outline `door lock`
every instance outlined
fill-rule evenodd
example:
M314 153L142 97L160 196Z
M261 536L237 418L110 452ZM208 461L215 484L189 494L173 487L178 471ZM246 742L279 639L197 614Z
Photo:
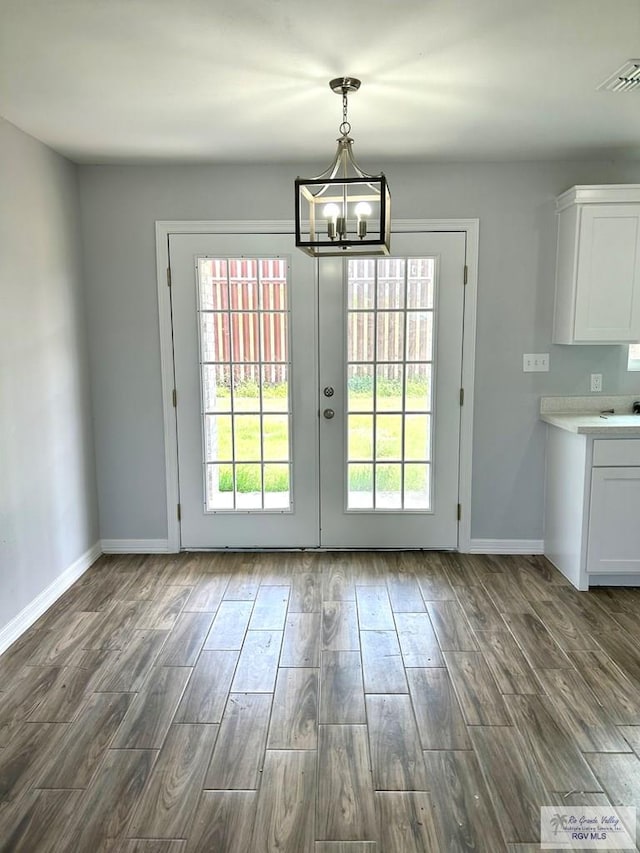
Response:
M334 388L330 386L326 386L323 390L324 396L327 397L332 397L334 394Z
M334 418L335 414L335 413L334 409L328 408L323 411L323 414L326 419L330 419Z

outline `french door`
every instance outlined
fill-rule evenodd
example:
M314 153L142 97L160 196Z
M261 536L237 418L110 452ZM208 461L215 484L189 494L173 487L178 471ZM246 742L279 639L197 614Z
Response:
M176 234L169 239L182 548L248 547L453 548L457 545L457 506L465 237L462 232L394 234L393 258L311 259L295 249L291 234Z

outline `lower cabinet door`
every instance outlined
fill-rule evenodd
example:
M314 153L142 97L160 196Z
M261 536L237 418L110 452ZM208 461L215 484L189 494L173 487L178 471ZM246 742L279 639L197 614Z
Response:
M640 467L598 467L592 469L591 498L590 505L587 568L588 573L640 573Z

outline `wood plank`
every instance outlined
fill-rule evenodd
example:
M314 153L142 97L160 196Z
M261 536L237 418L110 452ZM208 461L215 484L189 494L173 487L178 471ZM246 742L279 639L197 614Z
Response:
M287 616L280 662L280 667L319 667L321 651L321 614L317 612L290 612Z
M573 586L569 585L558 589L554 597L557 604L573 613L573 615L584 620L584 624L589 626L591 633L607 633L617 630L616 620L599 605L597 597L593 596L588 592L577 591Z
M92 650L121 650L132 638L135 627L146 608L146 602L135 600L120 601L116 600L104 614L102 620L98 620L82 641L82 648Z
M100 612L71 612L66 615L55 630L46 631L40 636L40 640L28 661L30 665L46 667L65 665L76 650L83 648L88 639L105 617Z
M599 635L600 645L619 668L634 684L640 683L640 651L637 640L635 642L625 631L612 631L608 633Z
M57 791L32 791L12 807L0 810L0 850L14 853L54 853L65 830L76 809L81 795L81 791L59 790Z
M569 732L580 750L584 752L625 752L630 750L624 738L615 725L604 707L600 705L586 683L576 671L564 670L540 670L539 677L541 682L550 698L558 719Z
M150 839L128 839L121 844L114 853L185 853L186 847L186 841L175 839L170 840Z
M635 754L640 757L640 726L620 726L619 729L620 734L624 737L626 741L630 746Z
M193 671L175 716L175 722L186 723L220 723L226 704L239 655L238 651L202 651Z
M633 806L637 807L640 802L640 759L634 754L618 754L592 753L587 756L589 764L601 783L612 804L616 806Z
M156 666L174 667L178 666L193 667L196 663L212 623L213 615L209 613L185 613L179 616L156 662Z
M584 758L567 730L560 725L551 711L547 697L518 695L511 695L503 697L521 739L524 751L532 765L536 767L542 783L547 790L560 791L580 790L585 791L600 791L600 787Z
M112 744L112 748L127 749L160 749L163 743L192 672L188 667L155 667L152 672L144 689L139 692L127 713Z
M474 651L478 649L470 627L458 602L446 600L442 601L428 602L427 607L440 647L444 651Z
M314 853L314 798L316 757L314 751L267 751L265 760L263 778L259 795L251 849L252 853Z
M619 626L631 636L636 642L640 640L640 627L638 623L639 619L639 613L634 613L623 612L614 614L614 618L617 626Z
M428 613L395 613L396 628L405 667L440 667L445 665Z
M245 637L253 606L253 601L239 601L225 600L220 604L209 633L204 644L204 650L240 650Z
M255 694L231 694L225 711L220 730L220 735L207 773L204 787L208 789L257 789L263 761L272 702L271 694L257 693Z
M613 615L620 613L625 613L636 617L640 611L640 590L634 588L612 587L594 587L589 590L590 595L602 609Z
M530 666L512 635L503 631L497 632L489 632L484 631L476 633L476 639L491 673L495 680L499 690L504 694L513 693L531 694L542 693L543 689L534 672Z
M455 590L457 598L463 610L468 623L474 631L508 631L505 623L487 591L478 583L464 587L456 587Z
M29 714L27 720L34 722L71 722L77 718L79 713L89 697L93 686L100 676L100 668L106 661L110 652L80 651L80 657L69 659L81 665L77 666L66 666L58 670L56 678L49 686L42 700Z
M357 613L355 601L324 601L322 613L322 649L335 651L342 650L360 650Z
M498 821L498 825L507 841L540 842L540 807L548 804L548 796L537 770L524 754L523 742L514 728L493 726L489 727L471 727L469 732Z
M588 630L586 620L573 614L556 601L533 602L534 610L558 645L565 651L580 650L599 650L600 647L596 639Z
M111 742L133 699L133 694L114 694L98 693L91 696L84 710L82 718L69 726L59 745L37 782L37 788L86 788L104 757Z
M316 841L314 851L314 853L376 853L380 850L375 842L326 842Z
M322 601L322 577L315 573L306 572L294 575L292 580L291 593L289 604L289 614L296 613L320 613Z
M224 594L224 600L251 601L255 600L260 584L260 575L256 566L251 562L244 562L240 568L231 572L231 577Z
M356 586L356 595L358 615L358 619L360 630L395 630L395 625L386 587L382 586Z
M387 588L392 610L394 614L403 613L420 613L426 610L421 593L413 572L396 571L387 575Z
M366 695L366 704L374 783L376 790L395 791L403 790L418 791L428 791L428 786L421 746L412 711L410 699L405 695L391 694L387 695Z
M356 598L352 574L346 563L347 562L332 562L330 566L324 569L322 575L322 601L351 601L355 602Z
M157 753L151 750L109 750L105 760L98 770L93 783L82 795L74 820L68 827L65 838L61 840L63 853L76 853L80 851L100 850L107 839L122 838L151 772Z
M229 575L225 574L207 574L200 577L192 589L191 593L185 605L184 610L188 612L216 612L222 600L229 582Z
M180 724L172 726L132 819L128 832L131 837L150 838L185 838L188 834L201 792L205 775L218 733L218 725Z
M425 853L440 850L434 823L433 807L428 793L412 792L385 792L376 794L380 823L380 849L386 853Z
M153 630L171 630L190 597L191 589L180 586L166 586L161 589L155 597L147 602L136 625L136 629Z
M508 725L510 721L501 695L481 652L444 652L445 661L467 725L494 725L499 726Z
M426 750L467 750L472 748L459 704L448 673L446 669L428 668L406 670L409 688L422 747Z
M521 614L508 613L504 615L504 619L528 661L534 669L557 668L571 668L571 663L564 653L553 639L541 621L534 615L525 613Z
M320 727L318 759L318 783L316 825L316 836L317 840L372 841L377 840L377 831L373 785L369 765L367 726L324 726Z
M251 849L251 842L258 794L254 791L214 791L204 790L189 835L185 853L241 853L248 853Z
M257 594L249 626L249 630L278 631L283 630L285 622L290 590L290 586L261 586Z
M12 689L8 692L0 695L0 748L11 744L14 733L30 715L34 713L39 705L43 702L49 691L59 677L60 669L52 667L34 667L29 666L20 668L17 678L13 680Z
M2 751L0 769L0 803L12 802L22 795L39 778L68 728L68 724L60 723L38 723L24 722L12 734L11 743Z
M605 706L613 722L619 725L640 725L640 690L637 685L628 679L604 651L598 652L569 652L569 658L595 695L601 705Z
M273 692L275 682L283 635L282 631L256 631L248 630L238 662L231 692Z
M167 631L151 631L135 630L132 638L119 654L115 660L105 668L103 676L94 689L98 692L138 692L142 687L168 635Z
M280 668L277 678L267 744L267 749L317 749L319 674L318 669L302 668Z
M408 688L400 648L395 631L362 631L360 637L365 693L408 693Z
M425 602L443 600L455 600L456 596L450 583L446 572L438 555L423 553L417 562L415 568L416 579L423 598Z
M527 613L532 614L533 610L531 605L514 582L509 576L501 574L485 575L482 579L482 584L487 591L494 602L498 611L502 614L508 613L517 614Z
M493 807L474 752L434 751L424 753L427 774L430 781L437 837L446 841L447 853L466 853L471 850L481 853L498 853L506 848Z
M320 702L319 719L320 723L339 724L351 724L366 723L366 716L363 681L360 653L356 651L326 651L322 653L320 680Z
M389 562L395 558L393 554L382 556L378 551L370 551L368 552L353 552L350 556L350 566L354 582L356 586L381 586L385 584L385 575L389 568Z

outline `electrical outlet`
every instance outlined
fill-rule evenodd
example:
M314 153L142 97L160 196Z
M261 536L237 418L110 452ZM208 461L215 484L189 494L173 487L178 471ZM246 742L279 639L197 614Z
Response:
M602 374L591 374L590 381L590 386L591 392L602 392Z
M549 372L549 353L531 353L529 354L523 354L523 372Z

